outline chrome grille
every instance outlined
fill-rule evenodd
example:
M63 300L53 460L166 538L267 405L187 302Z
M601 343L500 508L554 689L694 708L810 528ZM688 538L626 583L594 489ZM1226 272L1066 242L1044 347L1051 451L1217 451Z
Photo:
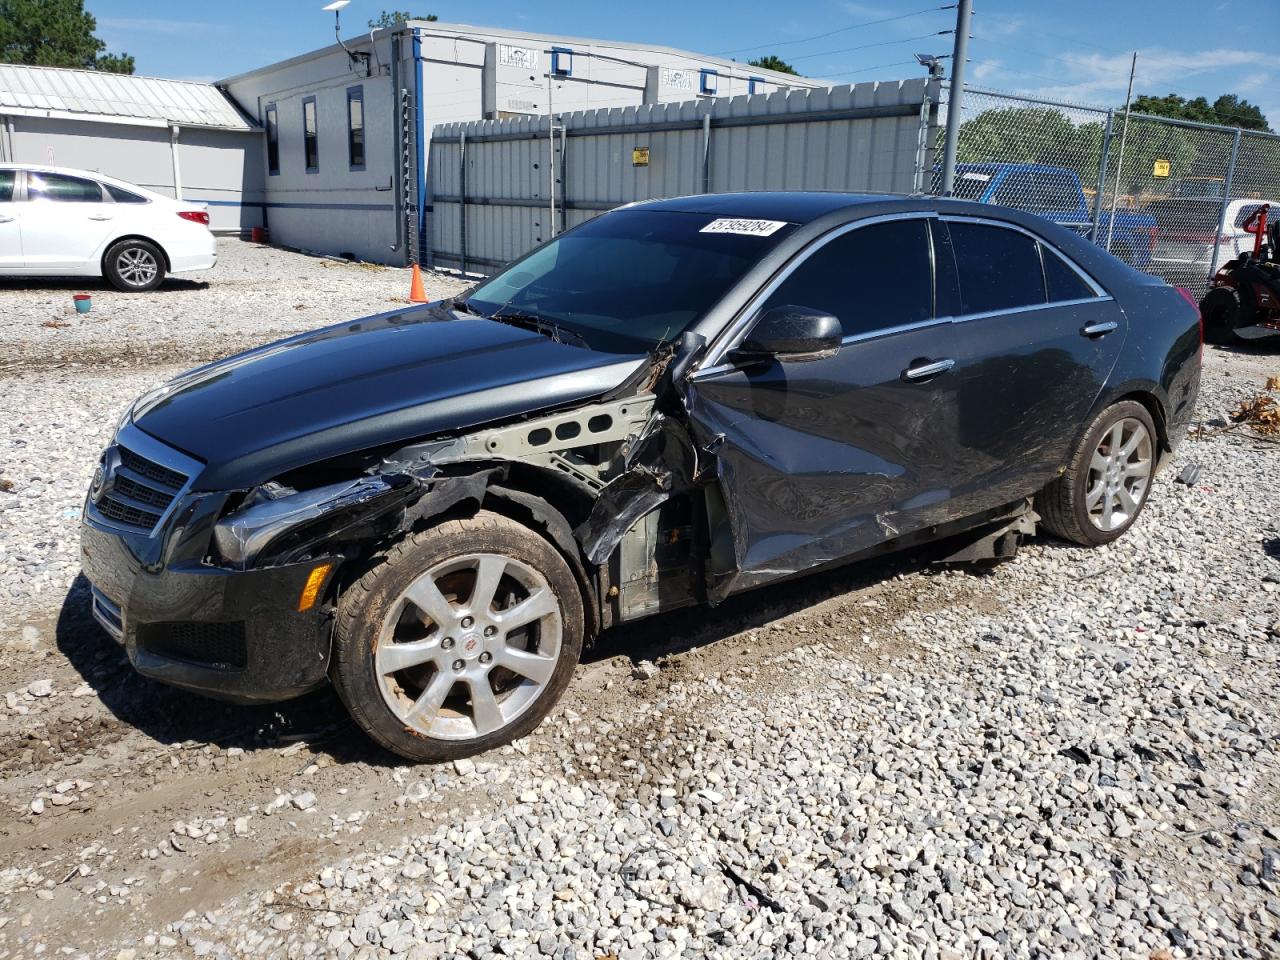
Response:
M160 512L172 502L176 493L166 489L155 488L134 480L121 469L116 474L113 489L122 496L139 503L160 508Z
M150 534L156 530L168 515L201 464L157 441L128 423L119 432L114 443L104 454L100 482L96 479L89 500L90 515L113 526Z
M112 496L105 496L97 505L98 511L108 519L124 525L147 530L154 528L164 513L144 510L127 504Z
M187 477L181 473L149 460L127 448L120 446L119 450L123 466L144 478L155 482L172 490L179 490L186 483Z

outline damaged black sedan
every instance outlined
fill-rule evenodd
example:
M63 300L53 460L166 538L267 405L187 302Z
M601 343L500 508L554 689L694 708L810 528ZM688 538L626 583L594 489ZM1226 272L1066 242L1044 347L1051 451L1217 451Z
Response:
M537 249L463 298L384 314L294 337L193 371L138 399L122 420L96 474L83 512L82 557L98 621L125 646L137 671L170 684L242 703L283 700L331 681L358 724L378 743L412 760L459 758L529 734L566 688L584 643L611 625L706 601L819 568L945 537L962 557L1006 556L1037 527L1081 545L1103 545L1124 533L1144 507L1155 474L1189 424L1201 374L1199 314L1176 290L1131 269L1074 234L1028 214L952 200L764 192L642 203L599 216Z

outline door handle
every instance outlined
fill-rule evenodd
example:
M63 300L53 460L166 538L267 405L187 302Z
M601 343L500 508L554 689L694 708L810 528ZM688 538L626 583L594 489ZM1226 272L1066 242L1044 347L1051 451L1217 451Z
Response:
M916 361L903 372L903 378L908 381L920 381L948 371L955 365L954 359L947 358L935 361Z
M92 215L87 218L94 221L109 221L114 218L109 215Z
M15 218L10 216L4 215L0 215L0 223L10 223L15 221Z
M1115 331L1118 327L1118 323L1114 321L1106 321L1086 325L1080 329L1080 335L1092 339L1100 338L1111 332Z

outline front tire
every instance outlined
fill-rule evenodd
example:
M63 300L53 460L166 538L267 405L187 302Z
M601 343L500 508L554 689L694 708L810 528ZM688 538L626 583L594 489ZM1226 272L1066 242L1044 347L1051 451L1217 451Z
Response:
M165 259L160 249L149 241L138 239L128 239L117 242L109 249L104 258L104 275L114 288L124 292L146 292L154 290L160 286L165 276Z
M445 523L410 536L387 552L373 568L347 590L339 605L331 673L337 692L358 725L375 741L411 761L446 761L484 752L527 735L541 722L568 686L580 654L585 629L579 585L566 562L549 543L525 527L496 513L482 512L473 518Z
M1087 546L1098 546L1115 540L1131 527L1145 505L1154 475L1157 446L1157 434L1150 414L1142 404L1134 401L1122 401L1103 410L1089 426L1062 475L1049 484L1036 499L1036 508L1046 530L1062 539Z

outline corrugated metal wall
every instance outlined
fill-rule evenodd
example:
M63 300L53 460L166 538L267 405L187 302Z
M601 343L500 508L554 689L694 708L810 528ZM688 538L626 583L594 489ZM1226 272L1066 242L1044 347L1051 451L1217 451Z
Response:
M431 218L429 263L486 274L553 235L551 162L555 161L555 230L563 230L611 208L635 200L743 190L831 190L861 192L909 193L921 189L932 163L938 85L921 79L611 109L561 114L552 138L547 117L436 125L431 136L428 172ZM648 148L648 165L632 165L635 148Z

